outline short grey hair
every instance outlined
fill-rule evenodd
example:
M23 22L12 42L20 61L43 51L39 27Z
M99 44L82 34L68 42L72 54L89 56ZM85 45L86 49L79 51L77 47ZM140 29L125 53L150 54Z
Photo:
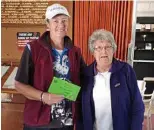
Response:
M89 49L93 54L94 50L94 42L98 40L105 41L106 41L110 42L112 47L113 47L113 51L115 52L117 48L117 46L115 42L114 37L112 33L106 30L102 29L99 29L95 30L89 38L88 44L89 48Z

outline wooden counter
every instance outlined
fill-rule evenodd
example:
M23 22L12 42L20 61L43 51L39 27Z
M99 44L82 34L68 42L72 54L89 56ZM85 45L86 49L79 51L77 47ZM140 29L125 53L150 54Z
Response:
M18 93L16 90L10 89L5 88L4 90L2 87L1 96L1 129L4 130L11 130L9 129L16 130L22 130L23 128L23 114L25 99L25 97Z
M1 129L4 130L23 130L23 114L25 101L25 97L17 92L15 89L14 84L11 83L11 87L6 85L5 85L7 80L13 71L16 66L17 62L13 61L13 63L11 60L7 62L2 60L2 64L7 65L9 65L9 68L1 78L1 87L2 85L1 92Z

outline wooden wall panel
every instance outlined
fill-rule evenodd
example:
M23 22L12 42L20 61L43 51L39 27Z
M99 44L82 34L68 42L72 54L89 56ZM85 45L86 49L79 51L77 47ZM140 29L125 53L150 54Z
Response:
M10 25L6 26L2 26L1 31L1 40L2 38L1 45L1 52L2 50L1 55L2 59L8 60L12 59L19 60L21 56L22 52L21 50L18 50L17 43L17 35L16 37L17 32L40 32L41 34L45 31L46 27L46 25L38 26L24 25L26 26L22 25L21 26L19 25ZM73 10L73 2L71 1L59 1L55 3L59 3L63 5L67 8L69 12L71 17L70 18L69 24L68 35L69 36L72 38L72 26ZM54 1L50 1L49 4L50 5L56 2Z
M23 128L23 113L24 109L25 97L21 95L16 93L16 92L14 93L12 89L12 93L8 91L8 93L5 93L2 89L1 98L1 103L2 101L1 106L1 129L4 130L22 130Z
M23 114L24 104L20 104L6 103L2 103L1 106L1 129L4 130L22 130L23 128Z
M42 34L45 30L45 26L43 27L7 27L9 28L5 27L2 27L1 30L2 33L1 34L2 43L1 47L1 51L2 59L7 59L5 60L9 59L7 60L11 59L15 59L19 60L21 56L22 52L22 51L18 49L17 44L17 35L16 37L17 32L40 32Z

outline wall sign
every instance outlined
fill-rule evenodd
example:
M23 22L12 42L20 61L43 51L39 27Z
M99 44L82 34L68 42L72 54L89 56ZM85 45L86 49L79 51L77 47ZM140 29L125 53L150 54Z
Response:
M17 32L17 45L19 49L23 49L26 45L27 43L32 41L33 40L38 39L40 36L40 32Z
M45 25L45 15L46 9L48 5L48 0L36 0L38 1L30 0L2 0L1 5L1 18L2 26L11 25L9 24L17 25L21 25L25 24L32 25Z

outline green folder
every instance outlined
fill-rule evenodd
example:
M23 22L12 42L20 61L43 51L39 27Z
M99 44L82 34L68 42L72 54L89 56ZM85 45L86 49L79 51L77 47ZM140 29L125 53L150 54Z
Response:
M53 94L62 95L67 99L71 100L72 101L76 101L76 99L80 90L80 86L76 85L64 80L54 77L52 81L48 90L48 92Z

